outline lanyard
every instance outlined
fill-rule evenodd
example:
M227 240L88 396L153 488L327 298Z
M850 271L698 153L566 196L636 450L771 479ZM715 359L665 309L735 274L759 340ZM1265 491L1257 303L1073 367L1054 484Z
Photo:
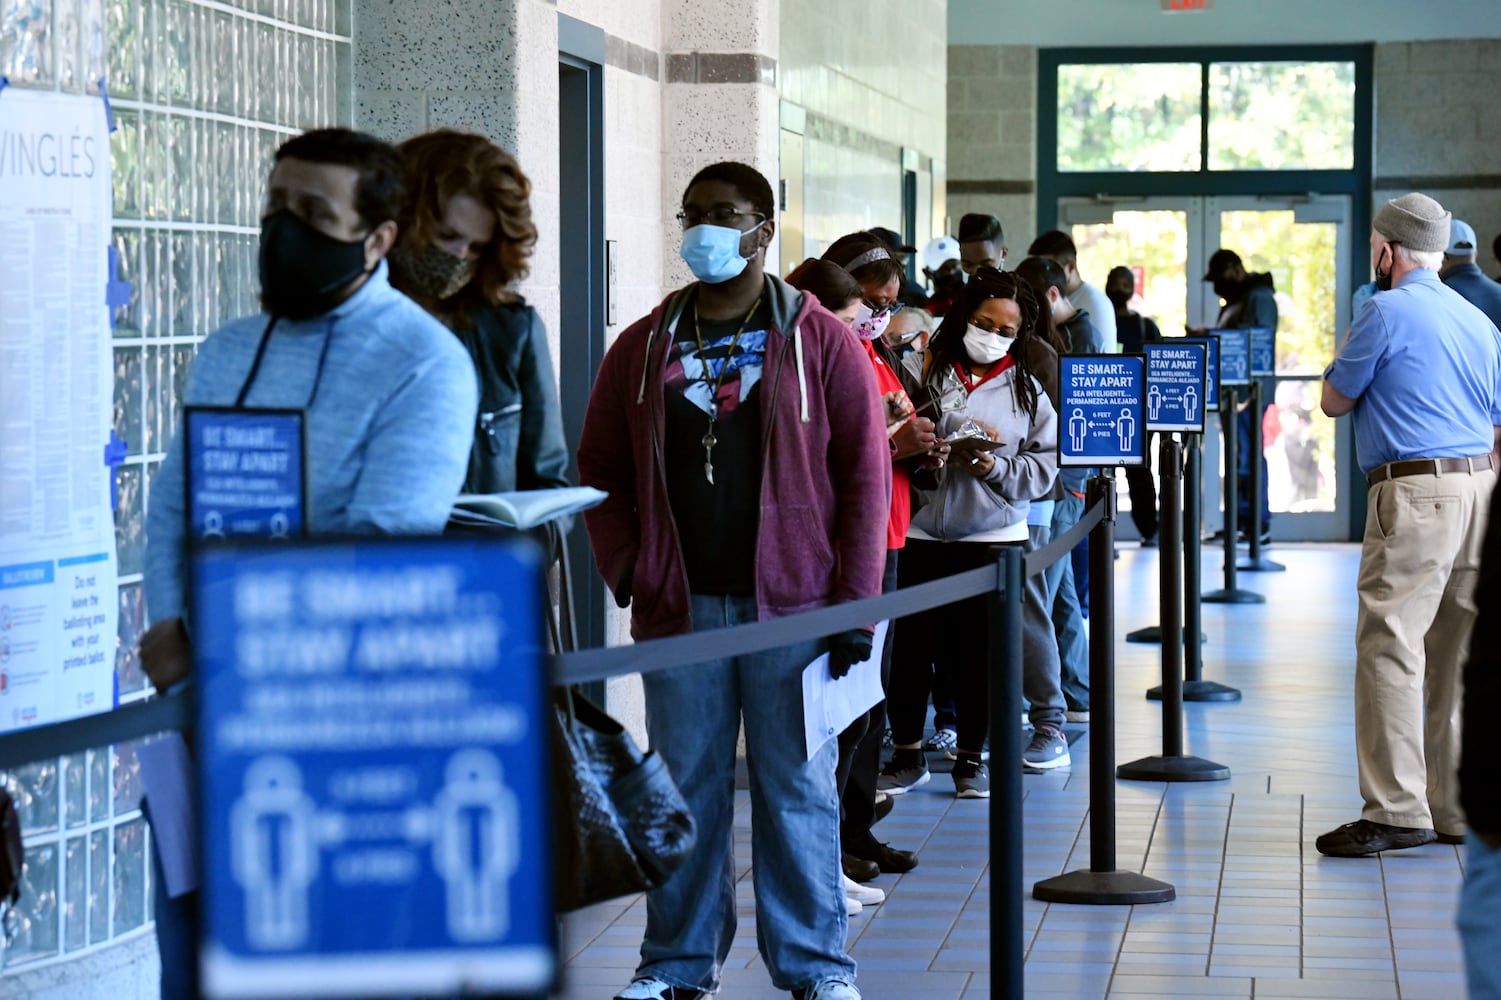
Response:
M236 397L234 405L236 409L243 408L245 400L257 377L275 327L281 317L273 316L269 322L260 340L250 369ZM311 393L302 409L310 411L318 395L326 362L334 335L332 323L320 350Z

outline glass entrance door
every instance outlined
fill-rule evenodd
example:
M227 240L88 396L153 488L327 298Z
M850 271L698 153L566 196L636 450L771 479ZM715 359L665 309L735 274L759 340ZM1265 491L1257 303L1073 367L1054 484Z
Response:
M1341 539L1347 535L1346 521L1335 513L1349 502L1348 487L1337 473L1347 467L1348 423L1331 421L1319 411L1320 376L1349 320L1349 198L1301 196L1293 197L1183 197L1060 199L1059 218L1078 246L1080 273L1100 287L1116 265L1130 266L1137 274L1137 297L1130 307L1155 319L1165 336L1182 335L1186 326L1214 326L1221 302L1202 278L1210 255L1221 246L1238 252L1248 272L1271 273L1279 309L1276 374L1263 401L1269 404L1262 426L1273 539L1288 541ZM1217 528L1220 510L1219 489L1206 483L1205 529ZM1220 467L1217 429L1205 439L1205 469Z

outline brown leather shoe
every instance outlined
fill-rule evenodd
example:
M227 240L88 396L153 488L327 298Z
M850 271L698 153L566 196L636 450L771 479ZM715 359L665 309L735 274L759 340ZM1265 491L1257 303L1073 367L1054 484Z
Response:
M1315 845L1320 854L1341 857L1357 857L1368 856L1391 850L1398 850L1421 846L1436 841L1439 837L1433 829L1411 828L1383 824L1362 819L1341 826L1317 838Z

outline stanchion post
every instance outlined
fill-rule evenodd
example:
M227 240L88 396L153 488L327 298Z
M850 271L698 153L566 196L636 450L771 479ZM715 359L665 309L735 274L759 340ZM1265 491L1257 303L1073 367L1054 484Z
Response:
M1198 635L1200 644L1207 640L1198 618L1199 574L1198 567L1199 535L1202 525L1198 489L1188 471L1190 461L1196 461L1196 452L1192 458L1184 458L1183 489L1183 537L1184 569L1183 574L1184 600L1189 586L1188 556L1189 538L1193 539L1193 621L1184 613L1183 624L1184 664L1197 664L1202 658L1192 638ZM1149 625L1145 628L1126 633L1126 643L1150 643L1154 646L1162 640L1162 625ZM1198 434L1184 434L1183 455L1189 455L1189 443L1198 444ZM1162 698L1162 689L1154 688L1147 692L1147 698ZM1162 551L1162 539L1157 539L1157 548ZM1189 517L1189 508L1193 508L1193 518Z
M1183 754L1182 532L1182 459L1180 443L1165 436L1162 444L1160 469L1161 489L1159 532L1162 567L1161 581L1162 675L1161 698L1163 709L1163 753L1159 756L1148 757L1121 766L1116 773L1122 779L1163 781L1195 781L1224 780L1230 777L1229 769L1220 764Z
M1183 521L1182 535L1183 543L1183 633L1185 638L1202 632L1201 584L1202 472L1202 449L1198 434L1184 434L1184 447ZM1239 701L1242 696L1240 691L1222 684L1202 679L1202 651L1198 644L1184 641L1184 681L1182 687L1182 700L1191 702L1208 701L1218 702ZM1161 699L1162 689L1159 685L1146 692L1149 699Z
M1238 564L1238 569L1256 572L1276 572L1285 571L1286 566L1261 556L1263 523L1262 496L1264 491L1263 456L1264 443L1262 421L1262 383L1258 380L1253 382L1251 389L1252 441L1252 453L1249 457L1250 469L1250 523L1248 559Z
M1089 726L1089 753L1090 869L1078 870L1036 882L1032 895L1040 901L1082 904L1127 905L1168 901L1176 897L1173 885L1133 872L1116 871L1114 724L1114 564L1115 486L1113 477L1102 475L1088 480L1087 509L1104 502L1105 515L1090 536L1090 563L1089 674L1092 708Z
M1265 603L1264 595L1238 588L1237 573L1238 557L1236 548L1238 531L1238 421L1237 406L1239 399L1238 389L1226 387L1222 389L1221 421L1224 439L1225 473L1223 494L1225 508L1223 534L1224 558L1223 589L1202 595L1203 602L1240 604Z
M1022 848L1022 767L1019 742L1012 727L1020 712L1021 698L1024 556L1020 546L1002 546L997 553L997 587L988 595L988 662L995 666L990 687L992 743L990 819L990 961L994 996L1023 997Z

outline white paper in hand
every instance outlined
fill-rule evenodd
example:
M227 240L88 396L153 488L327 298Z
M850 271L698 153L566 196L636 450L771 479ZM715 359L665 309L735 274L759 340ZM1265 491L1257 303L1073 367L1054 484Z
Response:
M802 673L802 683L806 756L810 760L827 741L836 737L858 717L866 713L885 697L881 683L880 669L881 657L888 621L876 624L871 657L854 665L845 677L836 680L829 675L829 657L826 652L808 665Z

